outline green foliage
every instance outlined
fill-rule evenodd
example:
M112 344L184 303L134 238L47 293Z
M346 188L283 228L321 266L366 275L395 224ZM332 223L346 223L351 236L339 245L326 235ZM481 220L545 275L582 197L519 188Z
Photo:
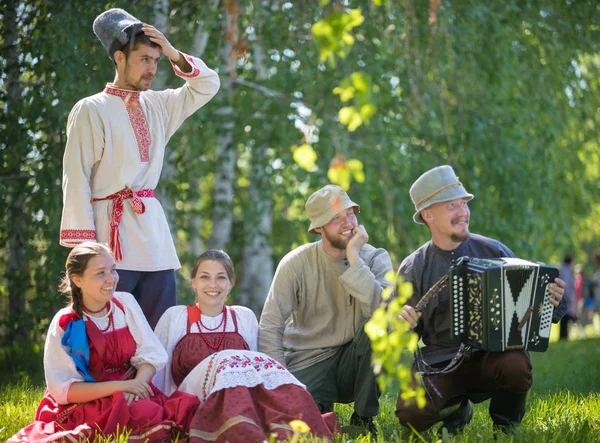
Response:
M420 408L425 406L425 392L421 380L417 377L417 384L413 383L413 377L411 373L411 359L402 358L407 354L411 356L416 350L419 340L418 335L410 330L410 325L399 316L403 306L413 293L412 284L404 281L391 270L385 277L392 284L384 289L382 296L387 306L378 308L365 326L365 331L370 338L373 352L372 358L375 372L378 376L378 381L382 391L387 391L395 385L401 386L401 396L406 402L416 401ZM397 295L390 301L391 294Z
M356 159L346 159L342 156L336 156L332 161L327 173L327 177L330 182L338 185L347 191L350 189L351 181L353 180L358 183L364 183L365 179L364 166L360 160Z
M316 22L312 27L312 33L316 41L320 48L320 62L328 61L332 66L336 66L336 55L342 58L346 57L347 53L354 44L355 40L351 33L354 28L362 24L364 20L362 13L359 9L354 9L347 12L335 12L330 14L325 18Z
M381 2L354 0L346 3L276 2L262 3L239 1L238 32L248 47L248 60L235 62L235 77L230 76L220 52L227 40L222 28L223 4L211 9L202 2L169 1L167 33L175 47L191 53L200 24L207 37L203 60L234 86L189 118L168 143L174 171L172 178L162 179L157 198L173 201L177 249L184 268L179 273L180 302L192 299L185 280L195 253L191 246L196 239L206 242L212 232L213 190L219 183L217 149L225 128L230 127L236 157L232 232L227 248L240 274L244 272L243 251L267 201L271 206L272 232L268 238L275 264L294 247L316 238L306 234L307 223L303 207L309 193L331 181L343 184L361 208L360 220L368 229L371 244L388 249L395 265L427 239L428 229L414 224L408 188L423 171L440 164L452 164L468 190L477 196L471 204L471 230L500 239L520 257L555 263L568 251L590 271L589 254L600 244L598 167L600 115L597 111L600 93L599 34L600 13L596 1L565 2L560 0L491 2L462 0L435 7L436 2ZM89 0L66 2L29 1L16 11L17 61L9 67L5 42L8 0L3 0L0 20L1 60L0 102L6 112L0 114L0 246L0 342L6 344L19 334L40 344L52 314L66 302L56 291L68 250L58 246L62 201L61 180L66 121L70 109L80 98L97 93L114 75L112 64L90 28L95 16L115 2ZM331 51L336 67L321 62L321 47L310 33L314 23L357 9L364 20L358 25L337 32L340 47ZM345 102L355 72L370 78L368 102L377 107L368 124L359 125L351 134L340 121L340 109L347 106L361 112L354 95ZM291 146L309 145L318 156L308 171L297 163ZM131 13L152 22L155 3L144 0L125 6ZM9 103L6 76L14 67L21 85L18 100ZM164 59L159 68L169 88L180 85ZM24 275L8 272L8 263L19 263ZM8 307L22 300L24 310L14 315ZM257 185L259 198L250 198L250 189ZM232 114L217 113L226 105L234 109ZM332 30L325 44L336 45Z
M371 77L363 73L355 72L349 77L344 79L338 87L334 88L333 93L340 95L341 102L346 102L353 100L354 105L341 108L339 112L339 119L342 124L347 127L350 132L354 131L362 124L369 124L369 120L376 113L376 106L371 102L372 84Z

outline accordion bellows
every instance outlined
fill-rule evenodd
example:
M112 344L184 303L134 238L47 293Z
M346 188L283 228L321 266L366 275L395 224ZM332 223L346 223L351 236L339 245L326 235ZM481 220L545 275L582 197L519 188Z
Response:
M546 350L548 346L554 308L549 299L548 287L559 274L558 269L544 264L515 258L482 259L462 257L450 271L449 284L452 319L451 326L452 335L471 347L489 351L503 351L513 349L521 349L542 352Z

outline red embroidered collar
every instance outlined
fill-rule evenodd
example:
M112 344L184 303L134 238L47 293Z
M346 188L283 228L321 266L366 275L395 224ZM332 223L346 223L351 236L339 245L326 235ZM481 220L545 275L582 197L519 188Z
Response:
M139 91L135 91L123 89L117 87L111 83L107 83L107 84L104 90L105 93L123 98L127 97L130 99L139 100L140 93Z

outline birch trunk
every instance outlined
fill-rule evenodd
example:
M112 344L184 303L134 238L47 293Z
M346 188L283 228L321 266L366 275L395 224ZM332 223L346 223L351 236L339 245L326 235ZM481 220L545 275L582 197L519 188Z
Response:
M246 240L243 252L243 270L240 283L241 292L240 303L252 309L256 313L260 315L273 278L274 270L270 240L272 232L272 205L269 188L269 179L265 173L265 168L261 161L266 158L266 146L262 145L253 152L252 174L250 178L249 194L252 205L245 215L244 236Z
M241 294L241 304L250 308L256 313L260 314L273 279L274 269L272 254L272 247L270 243L272 231L272 207L270 183L269 178L266 174L266 164L265 164L267 145L263 143L253 151L249 190L250 200L254 204L248 208L250 213L245 215L244 236L246 240L243 251L243 271L240 282ZM266 78L266 71L264 63L264 51L259 39L254 42L253 48L254 60L257 72L257 80L260 81Z
M201 213L198 211L190 215L189 224L189 252L195 257L199 256L204 250L204 243L201 236L203 220ZM209 34L206 28L204 20L200 20L197 25L193 43L191 50L191 54L201 58L205 51L209 38ZM202 174L193 174L190 183L191 187L199 191L200 187L200 181L198 177ZM217 9L220 0L213 0L210 6L211 12Z
M232 75L235 71L234 61L231 57L232 46L228 39L224 39L220 52L220 56L224 67L221 79L221 88L218 95L219 107L216 114L220 130L217 138L216 157L215 184L213 192L213 206L212 231L206 246L211 249L225 249L231 235L232 217L232 207L234 186L234 176L236 157L236 152L233 143L233 130L235 126L234 115L234 109L230 104L230 99L233 93ZM227 35L231 25L232 16L225 7L223 13L223 35Z

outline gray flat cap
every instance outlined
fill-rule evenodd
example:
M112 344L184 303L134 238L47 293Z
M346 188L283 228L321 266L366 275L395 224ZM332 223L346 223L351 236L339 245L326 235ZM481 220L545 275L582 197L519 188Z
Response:
M99 15L94 21L93 26L93 30L95 34L99 39L110 57L114 62L114 54L117 50L121 50L129 41L131 38L141 31L143 23L124 10L119 8L114 8L106 11Z
M420 176L411 187L409 192L416 211L412 219L417 223L424 224L421 215L421 211L429 207L435 203L450 201L461 198L465 198L469 200L475 197L466 191L462 184L458 179L451 166L445 165L431 169Z

